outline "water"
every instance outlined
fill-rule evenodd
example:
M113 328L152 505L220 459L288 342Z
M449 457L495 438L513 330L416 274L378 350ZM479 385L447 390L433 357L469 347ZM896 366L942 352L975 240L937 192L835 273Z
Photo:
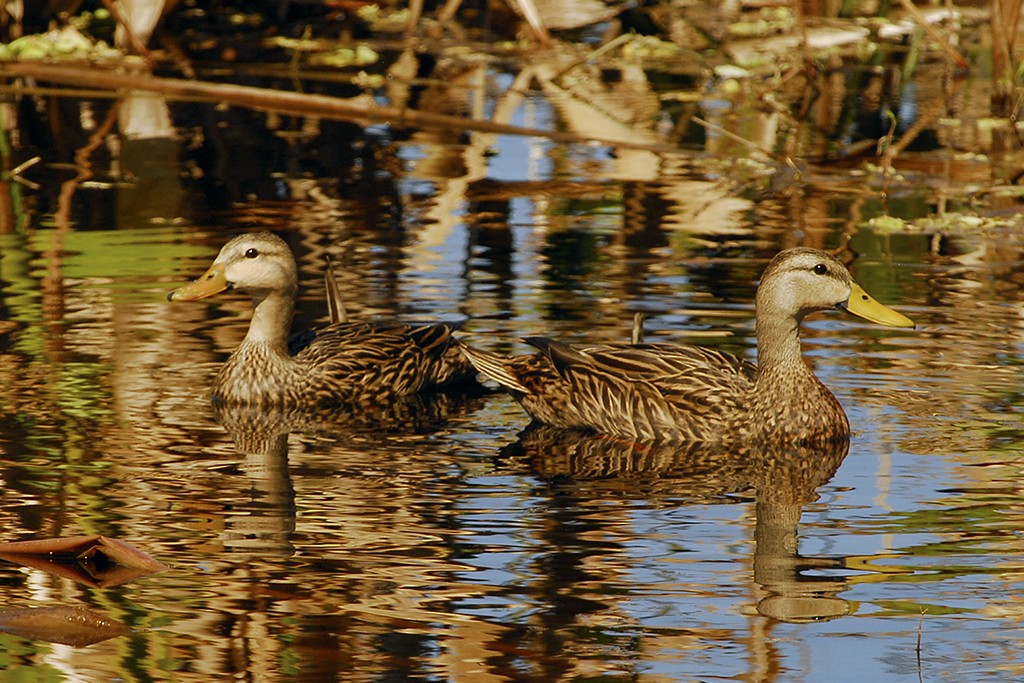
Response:
M0 564L0 591L8 607L67 605L88 608L132 627L132 633L83 648L0 634L0 680L474 681L861 681L1018 680L1024 673L1019 634L1022 555L1020 350L1022 233L1012 220L978 229L884 233L861 223L879 205L867 180L854 178L855 193L812 182L799 197L753 191L686 162L495 136L473 146L414 139L375 141L379 166L361 173L310 170L303 145L273 147L281 156L183 181L173 165L155 163L147 180L75 188L70 204L60 205L58 170L40 191L24 195L23 228L0 236L0 525L7 540L99 533L131 543L168 565L168 570L120 586L96 589L11 564ZM203 272L229 234L262 227L281 233L301 259L300 327L324 320L323 256L333 257L352 315L460 321L465 335L486 348L525 352L520 336L544 334L570 340L627 340L634 311L647 313L649 338L709 344L754 357L752 302L757 276L774 251L795 244L833 247L847 238L862 255L851 268L864 288L917 320L917 330L887 330L835 314L819 314L805 324L806 358L845 406L855 432L847 453L647 450L524 430L528 420L506 395L448 398L394 418L355 416L297 425L287 416L215 415L205 396L215 370L246 331L249 302L237 293L187 305L166 303L166 292ZM908 183L892 200L891 211L920 216L925 194ZM551 117L541 100L529 100L530 116ZM262 129L253 144L278 137Z

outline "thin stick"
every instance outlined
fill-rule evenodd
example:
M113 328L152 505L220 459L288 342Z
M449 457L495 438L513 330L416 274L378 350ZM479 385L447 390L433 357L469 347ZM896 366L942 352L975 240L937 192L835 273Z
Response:
M924 615L927 611L927 609L922 609L920 615L917 636L916 651L917 669L919 681L923 681L922 672L922 643L923 619Z
M450 21L454 16L460 7L461 5L461 0L447 0L444 6L438 13L437 16L438 21L444 23Z
M901 4L907 12L911 14L928 34L930 38L938 43L949 58L955 62L960 69L967 70L969 66L967 61L952 44L941 35L931 22L930 23L918 7L914 5L911 0L900 0Z
M24 171L41 161L41 156L36 156L16 166L16 167L2 174L3 179L9 179L26 187L33 190L38 190L41 186L35 182L22 177Z
M424 3L423 0L411 0L408 7L409 11L408 23L406 24L405 37L410 38L416 35L422 15Z
M513 0L512 4L516 6L523 15L525 19L541 46L550 47L552 40L542 17L537 6L533 0Z
M92 153L101 146L117 120L118 105L114 104L109 110L101 126L92 133L83 147L77 149L74 154L75 164L77 171L76 175L62 183L58 198L58 209L54 217L58 231L70 230L72 202L75 192L82 182L89 179L93 176L92 162L90 158Z
M705 120L694 115L691 120L709 130L714 131L734 141L742 144L765 157L770 161L775 161L774 157L768 152L755 143L748 140L729 131L718 125Z

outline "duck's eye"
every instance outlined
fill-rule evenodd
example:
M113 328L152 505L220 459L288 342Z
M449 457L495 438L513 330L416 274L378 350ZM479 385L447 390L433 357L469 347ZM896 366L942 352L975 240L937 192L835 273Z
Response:
M820 275L824 275L828 273L828 269L825 264L819 263L814 266L813 271L816 274Z
M249 248L245 253L245 258L255 258L259 255L259 251L255 248Z

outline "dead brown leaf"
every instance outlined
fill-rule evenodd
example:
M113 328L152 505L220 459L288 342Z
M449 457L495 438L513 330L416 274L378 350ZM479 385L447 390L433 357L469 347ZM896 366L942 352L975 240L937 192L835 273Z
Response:
M122 584L143 576L165 570L166 566L142 551L122 541L99 535L89 535L4 543L0 544L0 558L13 563L43 570L94 587L108 587Z

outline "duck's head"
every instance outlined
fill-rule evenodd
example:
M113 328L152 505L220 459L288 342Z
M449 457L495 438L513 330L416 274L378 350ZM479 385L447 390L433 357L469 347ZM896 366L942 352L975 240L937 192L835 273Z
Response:
M794 319L798 323L810 312L839 308L878 324L897 327L914 327L914 322L905 316L883 305L870 296L854 281L845 265L827 252L808 248L793 248L781 252L774 257L765 270L757 294L758 315Z
M177 289L168 294L168 301L190 301L208 297L228 289L239 289L248 291L257 299L261 299L273 292L294 296L297 286L297 266L293 255L287 244L280 238L267 231L236 236L224 246L209 269L196 280Z

